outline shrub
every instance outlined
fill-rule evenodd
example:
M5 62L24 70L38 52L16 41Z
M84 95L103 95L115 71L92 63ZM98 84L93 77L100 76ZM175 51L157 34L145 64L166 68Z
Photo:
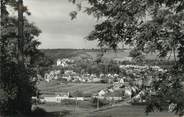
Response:
M80 91L78 91L78 90L74 92L70 95L73 97L83 97L84 95L84 93Z
M136 49L131 50L129 54L130 57L133 57L134 61L138 63L143 63L145 59L145 57L140 50L139 50L135 48Z
M101 79L101 83L108 83L108 79Z
M84 92L83 97L91 97L93 95L90 93L85 93Z
M92 98L91 103L92 103L94 107L98 107L96 106L102 107L111 103L107 100L106 99L102 99Z
M35 107L33 110L31 115L35 116L39 116L37 117L41 116L45 116L46 115L46 111L42 108L38 107Z
M31 98L33 94L34 94L36 90L34 86L35 83L31 81L31 76L33 76L34 72L34 71L28 68L24 69L20 69L18 65L14 63L7 63L5 67L3 67L3 70L2 75L5 76L1 78L0 85L1 90L0 97L0 103L1 107L0 111L1 113L14 114L18 112L27 113L31 112L31 103L32 105Z
M64 99L66 100L61 100L61 104L66 105L75 105L76 103L76 101L74 100Z

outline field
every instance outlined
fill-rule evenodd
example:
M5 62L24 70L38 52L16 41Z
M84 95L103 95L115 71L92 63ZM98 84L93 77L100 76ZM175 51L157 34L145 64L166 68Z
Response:
M123 106L119 106L106 109L99 110L91 113L86 117L175 117L174 115L165 111L166 112L161 112L149 113L149 115L146 115L144 112L144 108L143 106L139 106L125 105L121 105Z
M171 113L165 112L167 111L161 112L157 112L149 113L147 116L144 112L144 106L136 106L128 105L112 106L104 107L100 109L97 110L97 109L93 107L87 102L82 104L82 103L77 106L73 105L69 105L53 104L48 104L40 105L39 107L44 109L47 113L45 116L41 116L44 117L177 117L177 116Z
M39 105L39 107L44 109L47 112L45 116L41 116L44 117L176 117L176 116L172 114L165 111L166 112L161 112L151 113L147 116L144 112L144 106L135 106L124 104L120 102L119 104L115 104L114 106L106 106L101 108L97 110L96 107L94 107L90 101L80 101L82 102L78 102L77 107L75 103L73 104L66 105L61 103L61 104L52 103L48 103L41 105ZM40 89L42 93L51 95L57 92L67 91L72 92L77 91L81 91L85 93L94 93L109 86L108 84L101 84L87 83L83 84L81 83L77 83L59 84L59 83L55 81L54 83L54 81L49 83L45 82L41 82L38 86Z
M10 116L13 117L178 117L178 116L173 114L166 111L162 112L155 112L149 113L147 116L144 112L144 106L139 106L125 105L109 107L105 107L97 110L96 108L90 106L90 104L88 103L79 104L78 106L72 105L65 105L50 103L51 104L37 105L37 107L41 108L42 111L35 116L36 115L26 116L19 115L17 116Z
M100 90L110 86L109 84L95 83L71 83L63 84L65 83L60 83L57 81L53 81L49 83L42 81L38 86L38 87L41 91L41 93L46 94L53 94L61 92L72 92L70 93L77 91L78 91L82 92L86 94L91 94L96 93Z

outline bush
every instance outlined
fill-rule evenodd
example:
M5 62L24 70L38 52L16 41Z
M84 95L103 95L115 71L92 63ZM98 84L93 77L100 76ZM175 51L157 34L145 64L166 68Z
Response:
M61 104L66 105L75 105L76 103L76 101L74 100L64 99L66 100L61 100Z
M45 116L46 115L46 111L42 108L38 107L35 107L33 110L31 115L36 116L40 117L38 116L42 117L40 116Z
M93 95L90 93L85 93L84 92L83 97L91 97Z
M7 63L5 67L3 67L2 71L2 76L5 76L0 79L0 86L1 90L0 97L0 108L1 106L0 112L3 113L10 114L14 114L18 112L24 113L28 113L31 112L31 108L32 102L31 98L33 94L34 94L36 90L34 86L35 83L31 81L30 80L34 73L34 71L28 68L26 69L20 69L18 64L13 63Z
M130 57L133 57L133 60L137 63L143 63L145 59L145 57L140 50L139 50L135 48L136 49L131 50L129 54Z
M0 89L0 116L4 114L4 113L1 112L7 112L8 111L8 107L6 106L8 106L8 102L7 93L2 89Z
M94 98L91 100L91 104L92 103L94 107L98 107L96 106L102 107L111 103L109 101L105 99L100 99Z
M73 97L83 97L84 95L84 93L80 91L78 91L78 90L74 92L70 95Z
M108 83L108 79L101 79L101 83Z

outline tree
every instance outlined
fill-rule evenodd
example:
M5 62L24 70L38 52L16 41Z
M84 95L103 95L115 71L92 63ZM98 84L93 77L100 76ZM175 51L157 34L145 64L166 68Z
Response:
M96 25L94 30L91 32L87 38L89 40L98 40L100 46L108 46L116 50L117 44L122 43L133 45L138 50L146 54L152 52L158 53L158 57L165 57L169 52L173 52L175 57L175 64L173 64L174 68L173 70L169 70L166 74L167 77L161 76L162 84L160 80L156 81L154 88L158 91L155 97L149 97L152 103L149 104L148 107L153 107L155 106L159 108L162 105L158 105L157 101L166 100L170 103L173 103L177 105L174 111L181 114L184 109L183 100L177 96L168 99L167 97L171 97L166 94L178 95L182 95L181 86L180 82L184 81L183 77L184 65L184 4L184 0L99 0L87 0L90 6L83 9L87 14L95 16L97 19L101 18L102 22ZM77 2L74 0L69 0L74 3L81 7L82 2ZM167 89L170 82L172 82L173 87ZM77 15L77 11L73 11L73 18ZM176 83L179 87L178 88L175 87ZM155 85L160 83L163 85ZM159 92L158 89L162 89ZM178 90L176 94L176 89Z
M19 45L19 49L20 47L22 48L21 53L24 60L25 61L21 61L22 62L21 69L20 66L20 62L19 58L17 58L18 52L18 27L18 21L17 17L14 17L10 16L8 11L7 10L7 5L11 6L12 8L17 9L17 2L14 0L1 0L1 23L0 52L0 98L0 114L14 114L18 112L25 113L30 112L32 103L31 102L31 97L36 94L36 86L35 88L36 80L35 80L37 73L37 69L35 69L39 66L35 64L39 61L40 52L37 48L40 43L39 41L35 40L35 37L39 35L41 31L33 24L31 23L24 17L23 21L24 23L24 32L22 33L24 38L24 45ZM26 7L22 7L24 13L30 14L29 13Z
M129 56L132 57L135 62L139 63L143 63L143 62L145 59L145 57L141 51L135 48L133 49L129 52Z
M178 38L182 38L183 34L182 30L183 10L183 0L170 1L172 0L155 1L151 0L146 1L142 0L132 0L128 1L124 0L120 0L110 1L112 0L104 1L106 0L98 1L92 1L90 0L88 1L91 6L84 9L84 12L88 13L89 15L93 15L98 18L103 18L102 23L96 25L95 30L91 32L87 39L90 40L98 40L100 46L106 45L113 48L116 48L118 43L125 42L125 44L133 44L140 49L144 50L145 53L150 52L159 51L161 56L163 56L173 48L178 46ZM82 3L78 2L76 6L81 6ZM75 3L75 0L69 0L71 1Z

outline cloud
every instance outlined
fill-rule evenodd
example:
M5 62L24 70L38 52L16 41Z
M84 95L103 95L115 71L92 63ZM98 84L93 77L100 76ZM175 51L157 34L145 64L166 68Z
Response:
M43 44L39 47L42 48L96 48L97 43L96 41L92 42L90 42L84 39L89 33L89 32L93 30L94 26L97 22L96 19L91 16L89 16L84 13L79 13L77 19L71 21L69 14L69 13L77 8L73 4L68 2L68 0L24 0L24 4L28 6L28 8L32 14L31 16L28 16L28 19L33 22L42 30L42 34L38 37L42 43Z

